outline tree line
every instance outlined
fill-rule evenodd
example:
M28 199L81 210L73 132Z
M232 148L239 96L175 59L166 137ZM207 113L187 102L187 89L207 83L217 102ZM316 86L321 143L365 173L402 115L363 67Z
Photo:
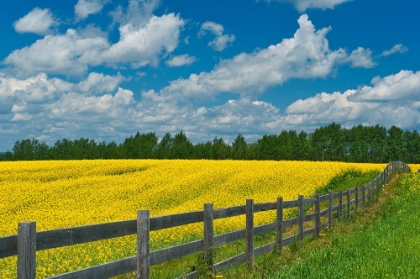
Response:
M0 154L0 160L62 160L85 159L213 159L217 160L228 159L251 160L299 160L383 163L395 160L400 160L409 163L420 163L420 134L416 131L405 131L395 126L388 129L378 125L374 126L364 126L360 125L347 129L336 123L318 128L313 132L309 133L302 131L298 134L295 130L283 131L277 135L265 135L255 142L247 143L244 137L239 134L231 144L227 144L222 137L216 137L211 141L193 144L182 130L173 136L168 132L159 140L155 133L138 133L127 138L120 144L113 142L97 142L93 139L83 138L71 140L65 138L57 141L52 146L33 138L29 138L16 141L11 151Z

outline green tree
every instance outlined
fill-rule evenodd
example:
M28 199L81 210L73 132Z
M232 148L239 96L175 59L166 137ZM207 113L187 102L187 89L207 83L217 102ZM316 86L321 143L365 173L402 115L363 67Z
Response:
M212 143L209 141L205 143L199 143L194 146L194 152L193 158L198 159L213 159L213 156Z
M308 134L306 132L302 131L298 134L298 139L292 141L296 141L296 143L294 147L294 155L293 159L296 160L310 160L311 158L311 144L308 138Z
M188 159L192 157L193 153L193 149L194 147L185 134L181 131L175 135L173 141L171 152L171 158L180 159Z
M247 158L248 148L248 146L243 136L239 134L235 139L233 143L232 142L231 157L233 159L243 159Z
M212 149L213 151L213 159L215 159L217 160L230 158L230 146L227 145L221 137L220 138L216 137L215 139L214 137Z
M14 158L17 160L32 160L34 157L34 146L33 142L37 140L33 139L32 140L28 138L29 139L24 139L20 141L16 141L14 145L12 151L13 149Z
M418 132L416 131L405 131L403 135L407 150L406 155L404 159L405 162L410 163L419 163L420 161L420 136Z
M386 151L387 161L403 160L406 156L407 150L404 139L403 132L402 130L394 125L388 130L387 150Z
M279 160L280 156L278 147L279 145L278 141L278 137L275 135L264 135L262 138L257 141L258 147L258 157L259 159L268 160Z
M316 152L316 160L342 161L344 158L345 150L343 142L344 142L343 134L341 129L341 125L333 122L333 123L325 127L317 128L311 136L311 141L312 145Z
M6 153L4 158L7 158L17 160L44 160L49 159L49 152L50 150L48 146L45 142L41 142L35 138L29 139L30 138L19 141L20 140L16 141L13 148L13 153Z
M257 160L259 158L258 149L258 143L254 142L252 143L248 143L247 152L247 159L252 160Z
M276 147L275 147L278 151L278 158L275 159L284 160L292 160L293 154L293 148L292 141L290 137L290 133L284 130L283 130L278 137Z
M385 128L381 126L377 125L373 127L368 127L369 134L368 138L369 146L370 146L369 153L369 158L371 158L371 161L376 163L385 162L386 162L385 156L386 152L386 144L387 132L386 128Z
M171 156L171 151L173 143L173 139L170 133L166 133L157 146L156 155L157 158L162 159L169 159Z
M71 151L73 144L73 142L65 138L55 142L54 146L52 148L51 153L53 158L59 160L63 160L74 159L72 158L71 157Z

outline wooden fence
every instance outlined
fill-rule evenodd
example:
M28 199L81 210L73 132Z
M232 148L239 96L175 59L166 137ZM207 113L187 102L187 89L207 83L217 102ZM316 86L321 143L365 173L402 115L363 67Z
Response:
M297 200L285 201L280 197L274 202L255 204L252 199L246 200L246 205L217 209L213 209L213 204L204 204L204 211L199 211L154 217L150 217L150 212L146 210L138 211L137 219L124 221L37 232L35 222L22 222L18 224L18 234L0 238L0 258L18 255L17 273L18 279L34 279L36 274L36 251L137 234L137 255L130 257L51 277L56 279L109 278L131 272L137 271L137 278L149 278L149 267L195 253L204 252L204 261L212 272L218 273L243 263L252 266L254 258L267 253L276 248L280 250L285 246L297 241L303 241L305 237L313 235L318 237L321 229L331 228L334 220L350 215L357 207L364 206L373 202L378 190L388 181L391 175L399 171L404 172L410 172L408 165L400 161L389 163L381 174L365 186L352 188L346 191L332 192L322 196L318 195L306 199L300 194ZM199 240L155 251L149 251L150 232L200 222L204 223L204 238ZM214 264L211 255L211 249L220 245L229 243L246 238L246 249L243 253ZM215 219L227 218L246 214L246 223L244 229L218 235L214 235L213 228L213 223ZM275 222L254 227L254 213L268 210L276 210L277 217ZM276 230L276 241L271 243L254 248L254 237ZM284 209L297 208L298 216L284 220ZM284 229L297 225L298 230L296 234L283 238ZM184 275L178 278L197 278L197 271ZM309 229L305 230L304 223L312 220L314 226ZM304 209L313 205L313 213L306 213ZM325 218L326 222L321 223Z

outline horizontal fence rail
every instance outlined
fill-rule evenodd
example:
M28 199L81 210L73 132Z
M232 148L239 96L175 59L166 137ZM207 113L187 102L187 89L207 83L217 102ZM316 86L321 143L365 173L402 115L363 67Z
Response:
M130 257L51 277L63 279L90 278L108 278L136 271L138 278L149 278L149 267L203 251L204 261L210 272L218 273L244 263L251 267L254 262L254 258L265 254L277 249L281 252L282 248L296 241L302 241L307 237L313 235L319 238L320 230L333 227L333 222L349 216L360 206L365 206L373 202L378 191L396 172L409 172L410 168L405 163L398 161L389 163L380 175L368 184L343 191L331 192L325 195L307 198L300 194L297 200L285 201L280 197L274 202L254 204L253 199L247 199L245 205L218 209L213 209L213 204L204 204L204 211L199 211L152 217L147 209L138 211L137 219L124 221L37 232L35 222L22 222L18 224L18 235L0 237L0 258L18 255L17 274L19 279L34 279L36 275L36 251L37 251L137 234L137 254ZM194 223L203 223L204 229L204 238L199 240L154 251L150 251L150 232ZM223 244L227 244L242 239L246 240L246 248L244 252L218 263L213 263L211 250ZM246 215L245 229L214 235L214 220L232 217ZM276 210L276 222L258 226L254 226L254 213L270 210ZM254 237L260 235L276 231L276 241L254 248ZM283 236L284 229L297 225L297 233L286 237ZM297 216L284 219L284 209L297 209ZM195 271L184 275L178 278L197 278L199 274ZM305 230L305 222L313 222L313 227ZM311 213L307 213L306 207L312 207Z

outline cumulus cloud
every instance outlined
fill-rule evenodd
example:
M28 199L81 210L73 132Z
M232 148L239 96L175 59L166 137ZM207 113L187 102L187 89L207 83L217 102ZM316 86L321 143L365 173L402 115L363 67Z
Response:
M322 93L293 103L282 113L278 108L268 102L240 96L219 105L198 105L189 101L181 93L165 94L151 90L141 92L141 99L135 100L133 92L118 85L119 76L109 76L94 72L83 81L75 84L56 78L51 78L43 73L26 79L17 79L0 73L0 139L5 148L11 148L15 140L31 136L42 136L50 144L64 137L72 139L83 136L100 140L117 140L128 136L136 131L155 131L160 137L166 132L176 133L183 129L194 142L211 140L216 136L223 136L224 140L232 141L238 133L245 135L248 140L254 140L265 134L277 134L282 130L294 129L310 131L321 125L327 125L334 121L344 126L363 125L382 125L388 127L396 125L404 129L419 127L420 121L420 86L419 82L420 72L403 71L384 77L374 77L371 86L362 86L342 92ZM108 84L102 88L98 87L101 82Z
M109 44L106 38L102 37L83 37L78 34L76 30L68 29L66 33L62 35L49 35L37 41L30 46L14 51L4 60L5 64L10 64L29 75L37 74L41 72L54 74L81 75L87 70L89 64L97 65L103 61L97 60L100 55L104 50L109 48Z
M137 104L137 125L143 129L156 131L159 135L168 132L178 132L182 130L187 133L192 140L201 141L212 140L214 137L223 135L224 139L230 141L240 133L246 134L248 138L265 133L277 132L278 127L271 127L272 123L280 121L279 109L269 103L262 101L257 101L246 98L242 98L235 100L230 100L223 104L210 107L203 106L197 107L191 103L185 101L182 96L176 94L172 95L162 95L152 90L142 92L142 101Z
M54 19L52 14L50 10L46 9L34 8L33 10L23 17L13 23L13 25L17 33L34 33L40 35L44 35L50 33L50 27L55 25L58 23Z
M228 100L225 104L209 108L202 107L197 109L192 117L194 118L196 122L203 124L205 123L205 129L217 134L232 134L232 130L236 133L243 133L250 134L254 133L261 134L274 131L270 127L270 123L278 121L281 117L279 113L279 109L269 103L262 101L256 101L246 98L241 98L237 100Z
M89 67L103 64L108 65L114 63L121 64L128 63L134 68L150 65L156 66L161 58L167 56L178 46L180 30L185 23L178 15L168 14L160 17L152 16L143 26L136 26L130 23L119 27L120 39L116 44L110 44L107 39L97 28L90 28L88 33L86 29L79 32L69 28L66 33L61 35L49 35L37 41L30 46L14 51L4 60L5 64L11 65L28 76L42 72L50 74L80 75L86 72Z
M143 25L153 16L153 11L160 5L160 0L128 0L128 7L126 8L119 6L113 11L109 13L113 19L112 25L118 23L121 25L125 25L129 23L137 27Z
M364 47L359 47L355 50L353 50L349 57L347 57L346 61L351 62L352 67L356 67L371 68L377 65L377 64L372 61L372 54L371 50L367 49L362 48Z
M196 59L194 56L190 56L187 54L183 54L185 55L180 55L171 57L171 58L164 62L169 66L172 67L177 67L189 65L190 65L197 60Z
M399 71L399 73L387 76L383 78L377 77L373 78L372 81L373 86L363 86L352 96L352 100L357 101L384 101L407 100L411 100L420 101L420 71L414 72L405 70Z
M76 121L82 124L102 123L114 120L118 121L118 117L123 117L123 113L127 113L126 109L134 102L133 96L133 92L129 90L118 87L118 91L114 94L103 94L99 96L86 96L73 92L63 95L60 100L50 105L50 109L48 117L58 120L69 120ZM88 121L85 117L89 117Z
M160 17L154 16L149 19L145 26L139 27L130 23L124 25L119 28L120 34L120 41L101 53L102 61L122 63L120 62L126 62L131 63L133 68L138 68L147 65L151 65L156 66L159 60L160 55L165 56L170 53L178 46L179 40L180 29L184 26L185 22L177 15L171 13Z
M118 137L122 132L126 136L126 129L132 131L130 127L135 120L135 109L134 92L117 86L118 81L122 79L119 75L114 77L96 73L92 73L87 79L77 84L71 83L58 78L51 78L44 74L40 74L24 79L18 79L0 73L0 129L4 131L3 136L7 134L14 136L6 138L3 144L8 144L7 148L11 148L15 140L31 136L42 136L50 142L64 137L77 138L84 136L98 139L98 137L112 137L112 132ZM100 82L106 83L100 86ZM99 123L104 125L95 125ZM2 146L1 150L6 147Z
M303 100L299 100L290 105L286 110L288 120L289 124L298 125L308 125L308 123L313 123L317 126L333 122L333 121L351 126L355 124L374 125L378 124L388 127L392 125L396 125L402 128L410 128L420 124L420 108L418 105L420 98L420 72L404 71L400 71L399 73L381 78L376 76L373 80L373 86L361 86L357 89L348 90L342 93L336 92L330 94L324 92Z
M396 44L389 50L383 51L381 55L384 56L388 56L395 53L403 53L409 50L408 49L408 48L401 44Z
M370 58L371 54L370 50L359 48L348 55L344 49L330 50L326 35L332 28L323 28L317 31L306 14L298 18L299 28L292 38L283 39L279 44L272 45L267 48L257 50L252 53L242 53L230 59L222 60L211 72L202 72L198 74L191 74L188 79L180 79L172 81L169 86L162 90L162 94L171 94L178 92L188 98L204 99L213 98L222 92L238 93L244 96L253 95L264 92L267 88L281 84L293 78L323 78L330 74L336 65L350 63L355 67L371 67L375 65Z
M0 75L0 97L1 103L5 104L9 103L9 105L27 103L34 103L39 104L53 99L56 92L67 91L71 89L73 85L70 83L61 79L55 78L49 78L46 74L42 73L23 80L12 77L8 77L4 75Z
M208 21L202 24L199 32L199 36L202 36L208 32L209 32L216 36L215 39L209 42L208 45L217 51L221 51L225 49L229 45L235 41L235 36L232 34L223 34L224 30L224 27L220 24L213 22Z
M320 9L324 10L328 9L332 9L336 6L343 3L352 1L354 0L264 0L267 2L273 2L271 1L278 2L289 3L293 4L296 9L297 10L302 13L306 11L308 9Z
M115 90L120 83L126 80L119 72L117 76L104 75L103 73L90 72L88 77L84 80L75 85L74 89L77 91L94 94L106 92L111 92Z
M110 0L79 0L75 6L74 7L75 14L76 16L76 20L82 20L86 18L91 14L95 14L101 11L103 7Z

